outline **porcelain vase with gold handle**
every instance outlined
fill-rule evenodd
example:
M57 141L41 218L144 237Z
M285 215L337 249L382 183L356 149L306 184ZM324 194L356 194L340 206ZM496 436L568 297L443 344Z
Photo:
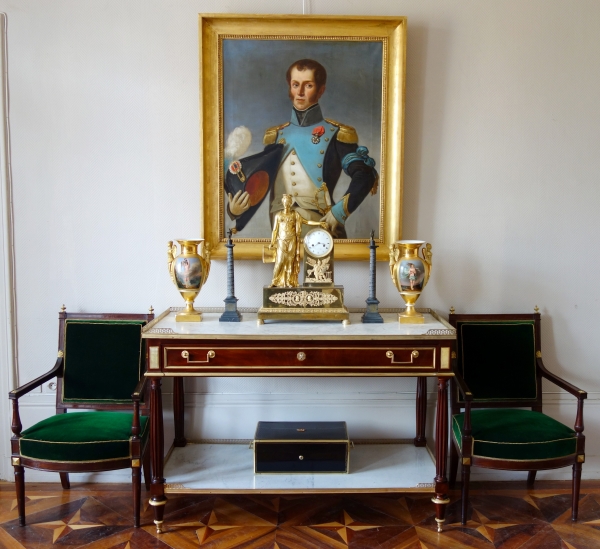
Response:
M210 269L210 252L204 239L181 239L176 241L179 245L179 252L173 241L168 241L168 268L173 282L184 299L186 304L185 309L176 315L176 322L200 322L202 318L202 313L194 308L194 301L208 277Z
M415 309L415 304L429 279L431 270L431 244L418 240L400 240L389 246L389 253L390 259L389 264L391 277L406 305L406 310L398 315L400 323L415 324L424 323L424 316Z

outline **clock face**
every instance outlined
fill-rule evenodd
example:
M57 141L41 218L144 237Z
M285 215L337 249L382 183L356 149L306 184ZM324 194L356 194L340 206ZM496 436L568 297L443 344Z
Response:
M333 238L326 230L319 228L308 232L304 238L304 243L306 250L310 252L315 257L322 257L330 253L333 249Z

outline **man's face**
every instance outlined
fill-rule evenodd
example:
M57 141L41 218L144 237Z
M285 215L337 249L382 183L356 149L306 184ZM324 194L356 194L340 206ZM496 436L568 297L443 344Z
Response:
M301 71L294 67L291 72L290 87L289 95L294 107L298 110L302 111L307 109L318 102L325 90L325 85L318 90L314 78L314 71L308 69Z

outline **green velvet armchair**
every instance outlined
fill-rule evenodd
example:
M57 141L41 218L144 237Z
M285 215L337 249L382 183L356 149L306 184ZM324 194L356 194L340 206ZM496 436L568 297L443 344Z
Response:
M96 472L128 468L132 469L134 525L139 528L140 520L141 471L143 465L146 487L149 488L149 400L145 377L146 351L141 335L142 327L153 319L153 314L89 314L67 313L64 309L59 313L59 331L58 356L53 370L9 393L13 411L11 449L11 457L14 468L18 511L20 524L25 526L25 492L24 467L59 473L63 489L70 489L69 472ZM56 377L56 414L22 431L18 404L19 398Z
M452 402L450 486L455 484L460 457L462 468L462 495L461 522L465 525L467 518L469 481L471 466L495 469L528 471L528 485L533 485L537 470L554 469L572 465L572 520L577 520L582 463L585 457L585 438L583 434L583 402L587 397L587 393L549 372L542 362L540 338L540 314L513 314L477 315L455 314L452 310L448 320L457 331L456 350L451 357L455 376L452 382ZM577 398L577 410L573 429L544 414L542 410L542 378L546 379Z

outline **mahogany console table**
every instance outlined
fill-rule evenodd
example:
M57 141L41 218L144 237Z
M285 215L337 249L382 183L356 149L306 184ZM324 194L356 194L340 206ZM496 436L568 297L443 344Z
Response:
M145 327L143 335L147 345L148 362L146 375L151 382L151 442L152 483L150 504L154 507L156 529L161 533L167 493L238 493L392 492L433 491L438 531L442 529L448 497L447 462L448 430L448 380L453 375L450 364L451 347L456 336L453 328L432 310L424 309L425 323L418 325L399 324L397 314L383 311L384 324L361 324L360 313L351 313L349 326L338 322L268 322L259 326L256 312L244 312L241 323L219 322L220 313L203 312L203 321L198 323L179 323L175 321L176 308L171 308ZM243 444L223 444L207 441L199 444L187 443L184 434L184 398L183 379L187 376L219 377L228 376L276 376L417 377L416 414L416 436L410 444L357 445L351 453L350 474L253 475L252 452ZM165 468L163 418L161 383L164 376L174 377L175 440ZM435 432L435 465L425 446L426 377L437 377L437 406ZM419 482L424 474L434 477L432 482Z

